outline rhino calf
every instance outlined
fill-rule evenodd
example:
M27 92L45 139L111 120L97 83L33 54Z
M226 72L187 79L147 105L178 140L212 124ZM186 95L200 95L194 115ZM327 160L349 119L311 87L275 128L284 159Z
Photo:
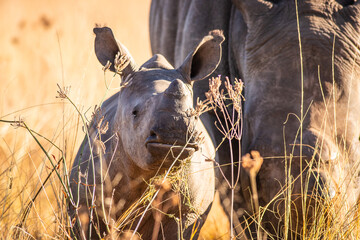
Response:
M72 220L72 234L81 239L89 238L98 239L113 228L121 232L135 229L142 239L158 238L177 239L180 233L188 240L192 233L192 224L202 224L214 198L214 174L213 163L205 159L214 156L215 149L200 119L193 114L193 82L204 79L212 73L218 65L221 57L221 43L225 40L221 32L214 31L204 38L187 57L179 68L174 69L162 55L156 55L138 68L125 47L116 41L110 28L94 28L95 37L95 50L97 58L104 66L121 75L122 81L120 91L105 101L93 118L89 128L89 136L85 138L75 159L70 178L70 184L73 202L69 204L69 214ZM144 195L151 179L155 176L164 173L175 162L185 162L186 166L183 175L186 188L182 189L177 194L165 193L162 200L164 205L181 194L178 203L171 204L165 215L161 216L160 230L153 236L156 226L155 215L161 212L152 204L152 211L143 212L150 202L143 203ZM120 219L116 224L111 224Z

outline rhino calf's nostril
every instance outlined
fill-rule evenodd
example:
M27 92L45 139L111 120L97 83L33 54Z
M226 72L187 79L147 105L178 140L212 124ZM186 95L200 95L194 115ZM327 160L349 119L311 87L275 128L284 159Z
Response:
M155 131L152 129L151 128L149 135L146 140L145 143L146 141L146 146L149 142L150 143L158 142L159 140L159 138L156 132L157 131Z
M157 135L155 131L154 130L150 130L150 137L153 138L157 138Z

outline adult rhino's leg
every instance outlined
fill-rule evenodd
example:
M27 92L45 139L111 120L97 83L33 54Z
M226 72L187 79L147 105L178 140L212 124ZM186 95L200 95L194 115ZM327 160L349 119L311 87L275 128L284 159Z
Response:
M183 12L181 9L187 9L189 6L191 1L187 0L179 1L154 0L151 2L150 17L150 35L151 47L153 54L160 54L164 55L169 62L173 65L175 65L175 52L176 46L180 43L176 43L178 38L181 33L179 33L182 28L183 22L187 15L182 16Z
M152 52L162 54L173 66L178 67L182 63L189 52L197 45L199 41L211 31L217 29L223 31L225 37L225 41L222 45L223 49L221 62L217 69L212 76L216 76L220 74L224 76L228 75L227 61L228 57L227 48L227 43L229 24L230 11L232 5L230 0L217 1L201 0L194 1L190 0L175 1L159 0L153 0L151 4L150 15L150 36Z

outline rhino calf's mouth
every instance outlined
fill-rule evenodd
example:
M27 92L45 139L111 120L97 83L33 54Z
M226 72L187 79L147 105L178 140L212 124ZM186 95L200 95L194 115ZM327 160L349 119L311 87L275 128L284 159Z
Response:
M182 160L192 156L195 152L199 150L199 147L197 143L189 143L182 145L176 145L176 143L172 144L165 143L154 141L148 140L145 145L151 155L161 158L169 158L173 160L174 159L178 158Z

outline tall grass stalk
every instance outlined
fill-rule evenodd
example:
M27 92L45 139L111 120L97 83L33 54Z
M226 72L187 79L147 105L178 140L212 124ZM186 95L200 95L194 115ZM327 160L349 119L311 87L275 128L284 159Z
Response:
M14 126L21 127L25 128L30 134L41 149L49 161L52 166L52 170L50 174L47 177L45 181L47 181L50 177L54 170L63 187L66 194L70 199L72 202L73 200L71 194L68 189L68 185L63 180L60 174L57 169L61 161L64 162L64 157L62 156L58 162L59 163L55 164L49 154L45 149L38 139L35 135L37 135L43 138L57 148L62 154L63 156L62 150L58 147L52 141L38 133L30 129L27 125L23 120L13 121L4 120L0 120L0 122L13 124ZM40 190L35 194L33 201L34 200L35 200L37 195L38 195Z
M301 80L301 92L300 113L300 147L299 145L300 151L300 170L301 172L303 168L302 163L302 149L303 143L302 145L303 137L303 131L304 109L304 74L303 59L302 48L301 37L300 24L299 15L298 4L298 0L295 0L295 7L296 15L297 29L299 45L300 68ZM302 208L303 226L303 230L302 228L303 235L305 235L306 229L306 217L305 219L306 213L306 191L304 191L303 187L301 187L301 195L305 197L302 198ZM304 186L303 185L303 179L302 176L300 180L301 182L301 186Z

